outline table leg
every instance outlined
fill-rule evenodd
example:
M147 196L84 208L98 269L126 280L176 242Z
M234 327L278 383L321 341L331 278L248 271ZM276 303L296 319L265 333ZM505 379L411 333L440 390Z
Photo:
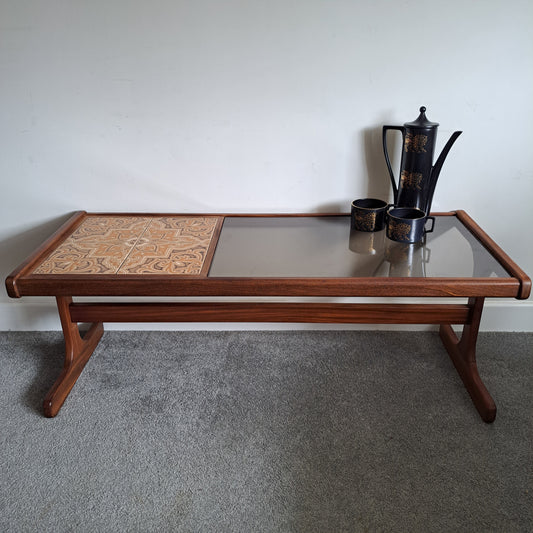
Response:
M479 375L476 362L476 344L484 301L483 297L469 298L469 305L471 309L471 314L468 322L464 326L460 341L449 324L440 324L440 336L456 369L469 393L476 408L484 421L488 423L493 422L496 416L496 407L495 403Z
M69 307L72 302L72 297L56 297L65 343L65 358L63 370L48 393L43 403L44 414L48 417L56 416L97 345L103 333L103 322L93 323L87 333L81 337L77 323L72 322Z

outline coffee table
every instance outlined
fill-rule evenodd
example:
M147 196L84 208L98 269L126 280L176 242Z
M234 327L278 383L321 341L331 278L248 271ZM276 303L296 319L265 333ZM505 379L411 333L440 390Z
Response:
M77 212L6 279L7 293L14 298L25 296L55 296L67 349L63 370L44 400L44 415L56 416L103 334L103 322L240 322L440 324L440 336L483 421L493 422L497 408L479 375L476 363L476 342L485 298L509 297L524 299L530 295L531 280L464 211L436 213L435 229L421 244L407 245L388 240L384 232L366 233L351 230L349 214L254 215L130 213L89 213ZM412 298L446 298L445 303L412 303ZM153 297L159 301L118 301L117 297ZM73 301L77 297L115 297L110 301ZM194 301L170 301L162 297L195 297ZM80 334L79 323L92 323L85 335ZM458 339L452 325L464 326ZM350 298L349 302L338 302L339 298ZM350 301L362 296L366 301Z

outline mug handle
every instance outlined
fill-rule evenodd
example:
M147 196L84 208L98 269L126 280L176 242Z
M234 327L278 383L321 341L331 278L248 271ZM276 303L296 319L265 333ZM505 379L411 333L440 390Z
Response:
M433 232L435 223L435 217L433 216L430 216L426 217L426 223L427 221L427 220L431 220L432 222L431 228L429 229L425 229L424 227L424 233L428 233Z

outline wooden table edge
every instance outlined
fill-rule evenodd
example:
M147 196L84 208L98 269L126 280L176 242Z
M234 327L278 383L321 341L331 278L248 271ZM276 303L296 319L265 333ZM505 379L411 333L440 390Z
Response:
M456 215L459 220L474 236L485 248L504 268L510 275L518 280L520 284L520 288L516 297L518 299L527 299L531 291L531 279L527 275L479 225L463 210L457 210Z
M520 282L514 278L375 278L259 278L184 276L158 275L33 275L20 279L17 285L20 296L150 296L156 297L217 296L235 297L244 296L263 297L276 296L301 297L470 297L478 296L493 297L516 297L520 289Z
M77 211L15 270L6 279L6 288L9 296L15 298L23 296L182 296L339 296L441 297L445 296L470 297L474 296L528 298L531 288L531 280L489 236L463 210L431 213L436 216L456 216L459 220L503 267L510 274L510 278L273 278L216 278L207 276L226 217L304 217L349 216L345 213L281 213L277 214L165 213L92 213ZM33 267L74 231L85 218L94 216L197 216L218 218L216 226L201 273L197 276L149 275L35 275L30 273Z
M57 246L63 241L81 224L88 214L85 210L75 211L48 239L47 239L36 249L13 271L8 275L5 281L7 291L9 296L13 298L18 298L22 296L19 290L18 283L21 278L26 275L42 260L50 253L53 248Z

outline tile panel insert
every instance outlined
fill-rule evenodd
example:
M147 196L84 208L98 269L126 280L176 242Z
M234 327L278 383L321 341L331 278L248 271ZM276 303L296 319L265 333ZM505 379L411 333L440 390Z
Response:
M157 274L200 275L220 217L212 216L108 216L90 215L57 247L33 270L32 274L97 274Z

